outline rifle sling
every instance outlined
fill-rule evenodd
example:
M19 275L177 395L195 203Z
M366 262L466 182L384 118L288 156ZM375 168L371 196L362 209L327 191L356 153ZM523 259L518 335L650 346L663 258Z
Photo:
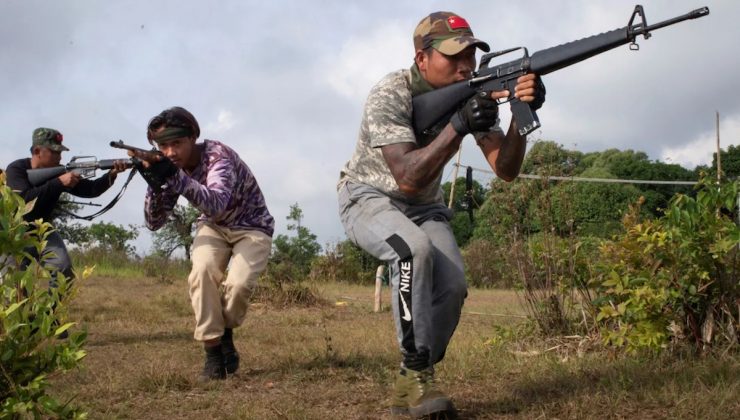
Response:
M118 194L105 206L100 210L92 214L85 216L81 216L66 210L62 208L57 209L64 213L77 219L85 220L90 221L99 216L105 213L109 210L119 201L126 189L128 185L133 178L136 173L136 169L132 168L127 179Z

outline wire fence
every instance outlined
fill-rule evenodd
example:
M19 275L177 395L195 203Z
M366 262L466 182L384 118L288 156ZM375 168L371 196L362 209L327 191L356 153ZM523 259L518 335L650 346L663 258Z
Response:
M587 182L604 183L638 184L674 185L694 185L698 183L698 181L645 180L625 179L599 178L572 177L560 176L547 176L532 174L519 174L517 178L530 179L543 179L555 181ZM495 173L491 170L484 169L456 163L452 164L461 168L466 168L470 167L473 171L489 174L491 178L495 177Z

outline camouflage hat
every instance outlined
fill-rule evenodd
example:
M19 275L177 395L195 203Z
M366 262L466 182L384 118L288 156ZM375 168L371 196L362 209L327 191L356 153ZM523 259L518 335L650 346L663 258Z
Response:
M58 130L40 127L34 130L32 146L36 146L45 147L58 152L70 150L62 144L63 136Z
M474 45L486 52L491 51L488 44L474 37L473 33L469 25L465 19L453 13L439 11L441 12L435 12L422 19L416 28L413 36L415 50L423 50L429 47L432 47L443 54L448 55L454 55L460 52L469 46Z

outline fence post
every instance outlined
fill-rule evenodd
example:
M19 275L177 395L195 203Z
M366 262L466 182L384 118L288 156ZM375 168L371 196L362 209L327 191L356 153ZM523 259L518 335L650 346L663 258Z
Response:
M375 283L374 306L374 312L378 313L382 309L381 294L382 285L385 266L383 265L379 265L376 271Z

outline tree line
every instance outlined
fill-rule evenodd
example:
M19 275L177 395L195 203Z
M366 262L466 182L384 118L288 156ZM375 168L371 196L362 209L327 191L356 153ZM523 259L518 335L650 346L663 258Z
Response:
M445 202L450 202L455 214L451 223L456 239L468 258L468 280L472 285L482 287L509 287L516 284L516 276L504 274L510 268L502 259L490 254L491 249L510 243L512 232L536 239L547 228L561 237L575 235L584 240L607 239L623 229L621 221L630 204L643 200L640 209L642 216L649 218L660 217L675 194L692 195L694 187L682 185L569 182L551 182L548 177L569 177L672 181L697 181L701 176L716 177L716 155L711 166L698 166L691 170L676 164L650 160L645 152L613 149L587 153L567 149L553 141L540 141L533 144L526 156L522 168L522 173L543 176L540 180L520 179L509 184L494 178L488 186L459 176L454 182L454 196L451 201L452 181L442 185ZM309 228L303 224L303 209L296 203L291 205L287 220L287 233L275 236L270 263L273 272L294 279L307 277L357 283L374 281L375 269L379 262L347 240L321 246ZM134 248L128 243L138 237L138 227L99 222L85 226L74 221L67 211L78 211L80 206L68 203L58 217L58 228L69 242L80 249L96 249L135 257ZM168 259L175 255L189 259L194 223L200 213L191 206L178 204L165 227L153 233L150 255ZM740 178L740 146L731 146L720 153L724 178L731 179ZM483 261L474 261L479 254Z
M740 230L738 226L738 180L740 176L740 147L731 146L721 152L723 183L717 184L715 164L688 169L679 165L650 160L644 152L612 149L587 153L567 149L554 142L542 141L535 143L525 158L522 173L542 176L537 179L520 178L509 184L495 179L487 185L456 178L453 198L451 181L443 185L446 201L452 203L454 214L451 224L462 251L469 286L487 288L498 287L519 289L531 318L544 334L597 334L610 344L631 349L663 347L678 337L699 349L714 342L737 343L738 308L732 302L740 298ZM373 284L377 266L383 264L347 240L321 246L303 219L303 210L295 202L287 217L287 233L276 236L262 285L278 294L282 302L295 302L312 295L305 281ZM178 206L166 227L154 234L152 255L159 259L142 265L152 267L155 278L178 248L187 256L197 212L187 206ZM72 244L105 249L110 253L132 253L126 242L136 237L136 229L99 222L83 229L73 223L63 225ZM698 181L697 185L668 185L551 181L553 177L567 177L675 181Z

